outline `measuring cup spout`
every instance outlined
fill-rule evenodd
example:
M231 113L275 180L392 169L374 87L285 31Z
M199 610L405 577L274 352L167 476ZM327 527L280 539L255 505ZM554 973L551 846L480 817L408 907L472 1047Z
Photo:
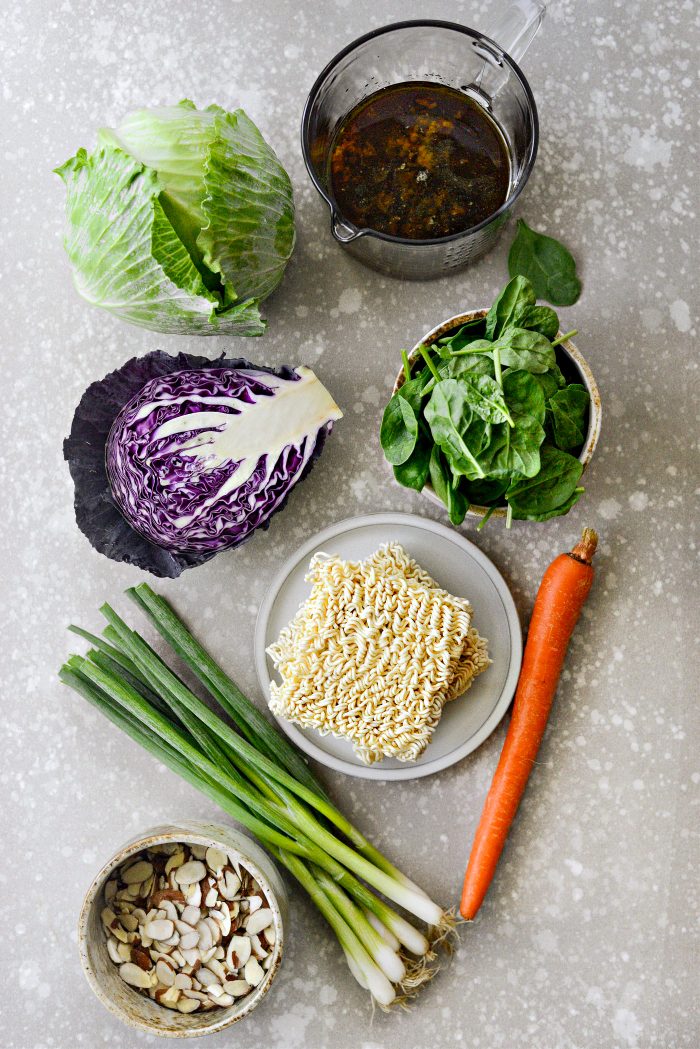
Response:
M331 214L331 230L334 237L340 244L347 244L355 240L360 236L362 232L344 220L334 211Z
M500 17L497 17L494 23L485 28L486 35L496 42L515 62L519 62L537 33L546 13L546 3L541 0L511 0Z

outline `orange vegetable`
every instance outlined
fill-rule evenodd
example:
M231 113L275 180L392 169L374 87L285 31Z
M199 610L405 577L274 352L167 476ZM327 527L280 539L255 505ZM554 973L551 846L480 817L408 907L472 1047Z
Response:
M595 531L585 528L580 541L570 553L558 556L546 570L535 601L510 723L501 755L476 832L465 876L459 912L466 919L473 919L486 894L538 753L570 639L593 581L594 570L591 563L598 541Z

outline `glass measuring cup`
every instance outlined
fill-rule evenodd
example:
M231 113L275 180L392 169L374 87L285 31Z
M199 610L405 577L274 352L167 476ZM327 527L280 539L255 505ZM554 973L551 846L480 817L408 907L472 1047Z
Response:
M331 211L331 232L336 241L357 259L375 270L403 279L424 280L443 276L475 261L492 247L534 165L538 143L537 109L529 86L516 62L528 47L544 17L545 3L535 0L514 0L491 32L501 43L467 27L446 21L424 20L400 22L373 31L350 44L327 64L311 89L302 117L302 152L311 180ZM360 102L385 87L410 81L434 82L462 91L479 104L499 127L510 156L510 180L507 198L500 208L478 225L447 237L417 240L394 236L354 225L342 214L333 198L329 176L330 156L336 132L346 116Z

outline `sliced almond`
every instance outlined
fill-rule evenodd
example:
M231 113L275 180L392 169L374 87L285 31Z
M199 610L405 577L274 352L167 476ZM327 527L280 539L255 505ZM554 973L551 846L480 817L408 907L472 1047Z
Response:
M132 962L126 962L120 966L119 971L120 977L128 984L132 986L144 989L151 987L151 977L150 973L145 971L137 965Z
M166 913L163 915L174 923L179 919L179 913L173 901L165 898L162 901L161 909Z
M195 882L191 884L183 887L184 894L188 903L196 907L200 907L202 900L202 894L200 882Z
M138 919L132 914L126 914L120 915L120 920L121 924L127 931L132 932L136 931L138 929L139 925Z
M198 974L199 981L203 987L209 987L213 985L221 986L220 985L218 977L207 967L202 967Z
M130 960L140 968L149 973L153 967L152 960L148 951L140 945L135 944L131 946L131 951Z
M221 938L228 936L231 930L231 917L230 913L226 907L221 907L210 911L208 921L217 923L219 927L219 943Z
M126 886L135 885L140 885L153 874L153 867L151 863L143 859L139 859L134 863L120 872L120 879Z
M218 900L218 889L216 884L213 884L203 896L203 901L204 905L210 908L215 906Z
M184 907L179 917L181 921L192 928L196 927L197 923L201 918L202 916L200 907L197 907L189 904Z
M221 961L213 958L207 961L206 965L218 978L222 984L227 978L228 974Z
M200 951L201 959L203 964L207 964L211 959L215 957L217 949L217 946L212 946L209 950L205 951Z
M181 934L179 946L182 951L187 951L198 947L200 942L200 933L196 930L190 930L189 932Z
M177 973L174 978L173 985L179 989L183 990L187 990L191 989L193 985L191 976L183 973Z
M165 867L165 874L167 875L174 871L185 863L185 853L184 849L180 848L176 852L171 855L167 861Z
M191 853L196 859L200 860L204 860L207 851L207 847L203 845L197 844L191 844L189 847Z
M262 963L263 968L265 971L269 970L273 962L274 958L273 954L269 954Z
M250 915L246 924L246 930L249 935L253 935L262 931L272 924L274 917L272 911L267 908L261 908Z
M203 863L199 860L192 860L179 867L176 872L176 880L179 885L191 885L192 883L201 881L206 875L206 869Z
M214 941L211 929L204 919L197 924L196 930L199 935L199 940L198 947L203 953L209 951L213 945L214 947Z
M181 890L176 888L169 888L160 888L153 893L149 900L150 907L158 907L166 902L185 904L185 899Z
M115 937L111 936L107 940L107 950L110 958L115 964L120 965L123 960L119 953L119 942Z
M276 939L276 930L274 924L272 924L264 930L264 934L266 942L270 947L275 945Z
M167 987L173 987L176 974L175 969L169 962L161 958L156 964L156 974L160 983Z
M120 942L117 951L119 955L121 962L126 962L130 961L131 957L131 947L126 943Z
M198 948L193 948L189 949L179 948L181 954L184 959L186 964L195 965L197 961L201 961L201 958L197 949Z
M233 980L227 980L225 983L225 989L228 994L234 997L241 997L247 994L251 989L251 985L246 980L238 979Z
M223 851L215 847L211 847L206 850L206 855L205 857L207 866L215 873L217 873L227 864L227 856Z
M227 868L222 875L217 880L219 893L225 900L233 900L238 893L241 886L241 880L236 873Z
M198 1000L193 998L188 998L183 995L177 1002L176 1009L182 1013L191 1013L195 1011L199 1008L200 1004Z
M245 965L244 973L244 977L247 982L256 987L262 980L265 974L257 959L251 957Z
M232 936L227 949L226 958L226 963L229 969L233 970L237 970L245 966L251 955L252 946L249 938L241 936L236 935Z
M252 955L259 960L263 959L267 956L268 952L266 948L262 943L260 938L257 934L253 934L250 938L251 942Z
M258 910L263 906L263 900L262 896L258 895L254 895L248 898L248 909L251 914Z
M180 990L172 986L168 987L160 987L155 990L155 999L162 1005L172 1007L176 1005L181 995Z
M146 922L143 926L143 931L145 935L152 940L165 941L172 937L175 930L173 921L166 918L160 918Z

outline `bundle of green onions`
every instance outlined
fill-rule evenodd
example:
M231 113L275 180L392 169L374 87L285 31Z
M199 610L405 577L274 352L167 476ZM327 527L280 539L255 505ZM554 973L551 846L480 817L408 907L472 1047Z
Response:
M187 665L233 724L223 720L204 703L137 632L131 630L107 603L100 609L108 624L99 637L73 625L69 628L95 646L84 657L71 655L60 671L59 677L165 765L198 789L261 841L298 881L335 932L355 978L382 1008L406 1001L434 972L434 948L451 930L454 920L390 862L336 808L298 752L237 687L191 634L167 602L144 583L126 591L178 657ZM388 900L429 927L423 932L393 908Z

